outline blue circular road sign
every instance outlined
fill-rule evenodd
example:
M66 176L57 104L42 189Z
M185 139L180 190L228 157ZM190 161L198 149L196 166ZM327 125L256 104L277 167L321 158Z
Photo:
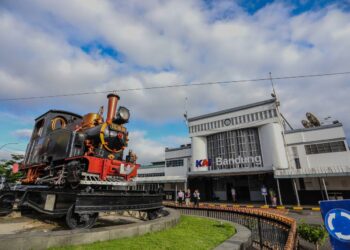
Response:
M350 242L350 211L344 209L336 208L335 209L331 209L326 215L324 220L326 228L330 235L331 235L337 240L344 242Z

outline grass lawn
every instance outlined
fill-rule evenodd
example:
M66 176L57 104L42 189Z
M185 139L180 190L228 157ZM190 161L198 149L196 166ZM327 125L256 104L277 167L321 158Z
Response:
M235 230L229 223L221 223L215 220L205 218L189 216L181 216L179 224L172 228L161 232L151 233L141 236L101 242L85 245L64 247L60 248L50 248L55 250L82 249L94 250L105 249L150 249L154 250L159 249L188 249L192 250L201 249L212 249L227 239L234 234Z

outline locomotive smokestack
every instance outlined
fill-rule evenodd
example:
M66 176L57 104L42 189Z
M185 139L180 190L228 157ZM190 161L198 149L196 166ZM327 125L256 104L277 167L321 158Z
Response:
M121 98L118 95L114 94L109 94L108 96L107 94L108 102L108 106L107 117L106 122L108 123L112 123L113 119L115 118L116 114L117 105L118 101Z

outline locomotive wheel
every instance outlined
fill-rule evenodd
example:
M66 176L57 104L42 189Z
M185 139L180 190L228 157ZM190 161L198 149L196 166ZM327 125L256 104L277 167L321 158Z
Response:
M2 194L4 195L0 195L0 215L5 215L9 214L12 210L14 201L15 201L15 196L12 194Z
M92 227L95 223L98 217L98 213L86 214L79 214L74 212L74 205L72 205L69 209L66 216L66 225L71 229L88 229Z

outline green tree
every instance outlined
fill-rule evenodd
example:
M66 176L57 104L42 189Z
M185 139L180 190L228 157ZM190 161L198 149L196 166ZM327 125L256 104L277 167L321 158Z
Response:
M4 176L5 177L7 182L11 183L15 182L21 178L22 178L22 174L18 172L19 173L13 173L12 171L12 167L14 163L18 163L22 161L24 157L23 155L17 154L11 154L12 159L10 160L0 160L0 176Z
M319 249L319 246L323 245L324 242L327 236L327 232L323 225L313 225L302 222L298 227L298 233L301 238L315 245L317 250Z

